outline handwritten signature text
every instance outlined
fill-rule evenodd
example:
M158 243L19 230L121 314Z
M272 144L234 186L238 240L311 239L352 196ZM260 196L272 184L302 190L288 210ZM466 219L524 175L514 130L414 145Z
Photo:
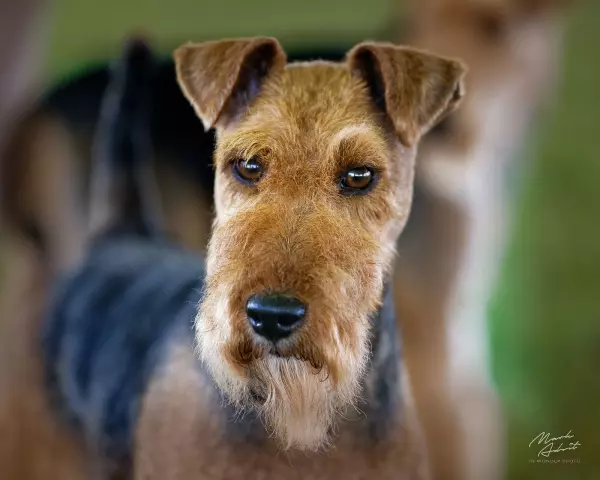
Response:
M535 437L529 444L530 449L535 444L543 446L538 453L538 457L542 456L547 458L554 454L572 450L576 450L582 445L574 438L571 429L567 434L555 437L551 437L549 432L542 432Z

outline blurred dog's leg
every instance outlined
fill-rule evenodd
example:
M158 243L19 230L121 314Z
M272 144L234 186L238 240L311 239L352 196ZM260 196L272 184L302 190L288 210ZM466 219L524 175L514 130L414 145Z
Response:
M0 278L0 430L0 452L1 478L8 480L82 480L86 479L82 452L78 440L69 429L57 422L55 413L50 407L43 377L39 343L39 334L46 289L45 272L29 251L21 245L7 241L4 245L4 258L10 259L3 266Z
M412 213L400 244L394 279L395 291L394 300L402 328L403 344L410 382L413 389L416 405L428 443L429 454L433 460L433 479L450 479L459 478L460 459L463 451L456 408L450 401L452 384L448 359L450 354L447 342L448 327L446 318L460 257L463 252L465 232L465 219L460 209L419 186L415 191ZM431 438L440 440L432 443Z

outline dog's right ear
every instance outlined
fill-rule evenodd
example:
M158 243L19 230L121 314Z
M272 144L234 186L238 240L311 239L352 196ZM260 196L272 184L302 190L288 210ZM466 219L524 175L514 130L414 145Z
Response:
M282 70L286 62L286 56L276 39L264 37L213 41L196 44L190 43L180 47L174 52L178 82L188 100L191 102L206 129L219 125L225 125L236 119L257 95L264 80L271 73Z

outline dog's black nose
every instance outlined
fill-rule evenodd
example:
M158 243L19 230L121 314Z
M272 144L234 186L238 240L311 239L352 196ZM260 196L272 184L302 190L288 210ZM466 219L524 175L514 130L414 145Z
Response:
M246 311L250 324L255 332L268 340L275 342L288 336L296 330L303 324L306 311L306 307L301 301L296 298L281 294L275 293L273 294L261 294L253 295L247 300Z

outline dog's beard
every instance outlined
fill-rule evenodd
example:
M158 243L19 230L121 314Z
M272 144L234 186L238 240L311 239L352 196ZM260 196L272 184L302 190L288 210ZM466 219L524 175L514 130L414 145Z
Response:
M268 432L284 449L295 448L306 451L316 451L328 446L331 434L335 429L336 421L344 410L351 408L358 397L368 355L366 338L359 342L361 348L354 352L335 348L329 361L325 361L323 368L317 369L308 361L291 357L281 358L264 352L254 355L243 365L226 352L244 350L224 343L224 337L215 330L201 331L202 315L197 319L199 352L204 363L219 388L240 413L252 409L256 411L263 421Z
M298 448L304 450L316 450L327 444L330 431L334 425L337 411L350 401L348 392L340 397L325 370L317 371L305 361L289 358L279 358L272 356L267 356L249 365L249 381L254 394L260 395L258 410L265 422L268 431L279 441L283 448Z

